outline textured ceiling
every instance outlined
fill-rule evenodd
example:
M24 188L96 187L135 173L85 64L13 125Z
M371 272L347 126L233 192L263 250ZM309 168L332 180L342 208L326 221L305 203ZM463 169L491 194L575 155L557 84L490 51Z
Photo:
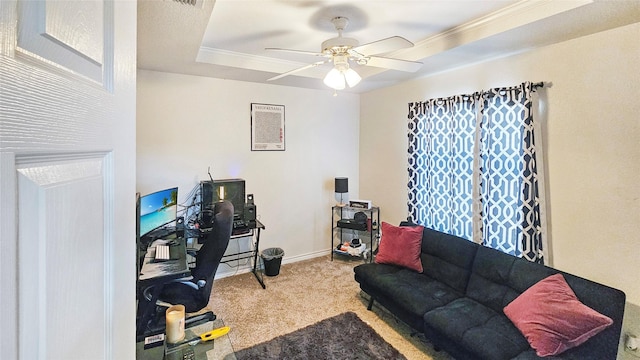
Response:
M416 46L384 55L402 59L422 62L423 66L415 73L351 65L364 79L357 87L344 91L363 92L395 84L415 77L424 76L554 43L640 21L640 0L597 1L583 0L544 1L486 0L449 1L419 0L336 1L244 0L197 0L195 7L171 0L138 0L138 68L143 69L264 83L271 77L318 61L318 57L264 50L270 47L319 52L322 41L338 36L330 19L337 16L350 18L343 36L357 39L362 44L393 36L401 36L413 42ZM309 88L328 89L321 80L331 67L327 64L296 73L268 83Z

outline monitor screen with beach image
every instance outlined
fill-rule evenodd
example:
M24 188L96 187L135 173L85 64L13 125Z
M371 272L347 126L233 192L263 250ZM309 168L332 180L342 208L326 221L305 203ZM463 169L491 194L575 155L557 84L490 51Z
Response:
M175 221L177 217L177 204L178 188L176 187L159 191L140 197L140 204L139 235L142 237L152 231Z

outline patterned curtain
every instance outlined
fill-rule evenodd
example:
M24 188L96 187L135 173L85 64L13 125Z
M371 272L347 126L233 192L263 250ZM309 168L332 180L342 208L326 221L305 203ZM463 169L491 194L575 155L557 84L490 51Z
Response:
M534 138L531 94L533 90L531 83L524 83L518 87L493 89L485 92L409 104L409 204L409 220L445 232L460 236L535 262L543 263L542 230L540 214L541 202L538 186L537 163Z
M455 96L447 99L434 99L424 102L409 104L409 219L434 229L472 240L472 201L473 153L476 118L476 96Z

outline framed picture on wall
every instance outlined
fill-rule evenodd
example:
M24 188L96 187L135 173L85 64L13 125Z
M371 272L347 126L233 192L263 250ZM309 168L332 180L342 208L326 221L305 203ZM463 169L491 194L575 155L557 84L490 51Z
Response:
M285 109L284 105L279 105L255 103L251 103L251 151L285 151Z

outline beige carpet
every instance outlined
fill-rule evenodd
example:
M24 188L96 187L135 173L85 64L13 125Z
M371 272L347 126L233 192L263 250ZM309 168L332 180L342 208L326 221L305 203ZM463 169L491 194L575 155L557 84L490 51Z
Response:
M444 352L435 352L431 345L418 336L410 337L411 329L396 319L379 306L374 306L373 312L366 309L367 303L353 277L353 267L363 262L342 257L331 261L329 256L323 256L315 259L282 265L279 276L265 278L266 289L262 289L251 272L220 279L215 281L209 306L224 323L231 328L229 335L235 351L266 341L347 311L352 311L379 333L383 338L410 360L419 359L448 360L453 359Z

